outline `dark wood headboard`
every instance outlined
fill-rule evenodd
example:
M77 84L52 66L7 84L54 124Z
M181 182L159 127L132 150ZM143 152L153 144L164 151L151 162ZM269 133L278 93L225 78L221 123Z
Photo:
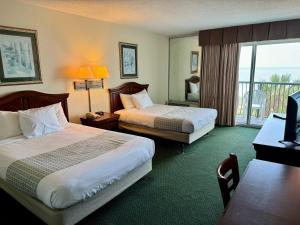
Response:
M68 112L67 99L69 95L68 93L60 94L51 94L43 93L35 91L18 91L20 92L16 92L0 97L0 110L5 111L13 111L24 110L32 108L36 108L46 106L57 103L61 102L66 118L69 120Z
M127 82L115 88L108 89L110 97L110 108L112 113L118 110L120 110L124 108L121 101L120 96L120 94L134 94L139 92L145 89L148 90L148 88L149 84L139 84L135 82Z
M187 101L188 93L189 93L191 92L189 82L193 83L197 83L200 82L200 77L198 76L191 76L191 77L185 80L185 98Z

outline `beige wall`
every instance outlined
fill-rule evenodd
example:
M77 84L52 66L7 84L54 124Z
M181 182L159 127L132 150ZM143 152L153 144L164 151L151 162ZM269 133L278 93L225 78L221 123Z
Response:
M75 73L78 66L85 64L94 64L107 65L110 73L110 78L105 81L105 88L114 87L128 81L133 81L141 83L149 83L150 87L149 91L154 102L163 103L167 100L168 80L168 37L161 35L130 27L113 24L55 11L30 5L16 0L0 0L0 25L33 29L38 30L38 40L41 69L43 80L43 84L0 87L0 95L21 90L35 90L50 93L54 93L69 92L69 112L71 121L78 122L79 117L88 112L88 100L86 91L74 91L72 81L66 77ZM138 44L138 63L139 79L120 80L119 52L118 45L119 41ZM102 90L96 89L92 91L92 110L96 111L100 110L109 111L109 99L107 89Z
M175 38L170 40L170 69L169 100L185 101L185 79L189 78L193 75L200 75L201 50L198 44L198 36L191 36L193 37ZM191 74L191 51L199 51L199 64L198 73Z

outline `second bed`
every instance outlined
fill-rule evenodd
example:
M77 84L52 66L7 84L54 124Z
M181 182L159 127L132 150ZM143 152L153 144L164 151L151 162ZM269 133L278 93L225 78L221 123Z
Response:
M143 85L133 82L129 82L113 89L109 89L111 105L111 112L115 113L120 115L119 122L119 128L154 136L189 144L193 142L214 129L217 112L215 109L204 108L184 107L155 104L144 108L140 108L124 109L120 96L122 94L135 94L148 89L148 84Z

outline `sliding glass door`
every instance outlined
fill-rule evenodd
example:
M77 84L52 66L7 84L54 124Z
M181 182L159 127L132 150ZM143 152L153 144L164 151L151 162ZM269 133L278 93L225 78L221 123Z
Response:
M253 46L242 46L241 49L240 53L239 74L239 95L238 102L239 100L236 118L236 124L247 124L248 104L249 96L251 71L252 55L253 50Z
M287 96L292 93L300 90L300 42L270 43L269 43L245 45L241 47L239 70L239 91L238 106L236 118L236 123L253 126L261 126L270 113L274 112L279 113L286 113Z

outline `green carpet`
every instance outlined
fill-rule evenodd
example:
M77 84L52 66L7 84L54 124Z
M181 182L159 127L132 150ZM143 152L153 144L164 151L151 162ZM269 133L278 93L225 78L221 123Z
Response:
M141 180L110 202L80 222L80 224L99 225L159 225L182 225L212 225L216 224L223 211L223 207L216 176L216 168L220 161L227 157L230 152L236 153L239 161L241 176L248 162L256 156L251 143L259 130L255 129L238 127L232 128L227 128L216 128L211 133L192 144L185 147L185 154L180 153L180 145L173 142L165 141L156 141L157 145L156 153L153 162L153 171ZM23 221L30 220L32 224L37 224L41 222L13 201L6 195L1 192L1 205L7 205L6 210L17 210L23 217Z

